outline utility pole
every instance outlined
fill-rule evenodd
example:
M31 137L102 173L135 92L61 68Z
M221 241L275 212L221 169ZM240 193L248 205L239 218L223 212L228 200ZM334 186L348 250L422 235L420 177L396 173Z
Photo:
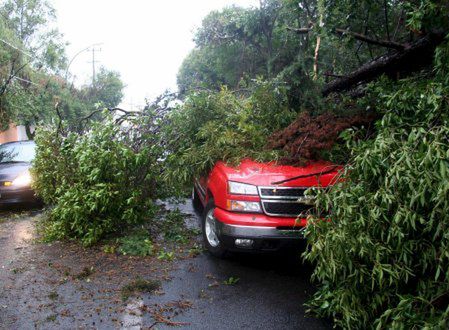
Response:
M91 50L92 52L92 62L89 63L92 63L92 87L95 88L95 76L96 78L95 64L99 62L98 60L95 60L95 52L100 52L101 50L101 48L95 48L95 46L93 46Z
M65 78L66 82L68 80L69 70L70 67L74 60L82 53L86 51L90 51L90 48L98 45L102 45L102 43L94 43L96 44L92 44L80 50L72 57L67 66L65 74ZM1 38L0 40L1 42Z

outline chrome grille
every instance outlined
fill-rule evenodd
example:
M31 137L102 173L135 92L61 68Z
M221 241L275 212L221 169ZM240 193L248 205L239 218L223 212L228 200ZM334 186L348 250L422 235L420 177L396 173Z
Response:
M312 200L304 195L304 193L309 187L258 187L263 209L265 214L272 216L294 217L301 216L305 216L307 212L313 208Z
M281 187L283 188L275 187L260 187L259 190L261 198L270 198L291 199L296 199L300 197L304 196L304 192L309 188L291 188Z

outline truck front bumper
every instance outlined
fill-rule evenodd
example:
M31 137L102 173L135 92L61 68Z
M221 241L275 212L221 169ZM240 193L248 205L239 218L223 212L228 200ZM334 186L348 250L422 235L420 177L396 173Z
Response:
M263 215L245 214L230 212L217 208L214 213L220 241L221 241L228 250L243 251L241 250L264 251L277 251L282 249L302 245L304 240L305 218L298 221L293 218L274 218ZM236 224L236 217L240 220L243 224ZM243 241L247 243L243 245L238 243ZM251 221L249 226L246 220Z

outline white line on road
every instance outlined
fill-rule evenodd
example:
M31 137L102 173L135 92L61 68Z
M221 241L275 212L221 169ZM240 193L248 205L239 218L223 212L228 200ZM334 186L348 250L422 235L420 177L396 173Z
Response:
M141 308L142 308L144 304L142 299L134 298L130 298L130 302L126 306L124 313L122 317L122 325L121 329L126 330L135 330L142 329L142 321L143 321L142 317L143 313Z

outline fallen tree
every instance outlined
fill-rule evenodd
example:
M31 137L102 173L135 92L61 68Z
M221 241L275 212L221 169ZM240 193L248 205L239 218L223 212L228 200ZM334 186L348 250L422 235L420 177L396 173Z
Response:
M449 44L438 48L434 69L436 76L419 74L396 82L382 80L369 88L377 107L385 115L376 124L376 136L369 141L355 140L351 143L352 154L343 180L327 192L318 193L318 209L325 211L332 221L322 221L321 217L310 219L306 234L310 249L304 254L305 258L316 265L312 278L319 282L318 289L309 303L312 310L324 317L332 317L337 327L356 329L372 328L377 329L447 329L449 324L449 261L447 228L449 224L449 164L448 160L449 112L447 99L449 92L447 80Z
M408 74L416 71L432 63L436 47L444 40L444 33L430 33L406 47L391 54L387 54L367 63L356 70L342 77L332 81L326 84L322 91L323 97L333 92L338 92L350 89L361 82L366 83L371 81L384 74L395 77L399 74Z

